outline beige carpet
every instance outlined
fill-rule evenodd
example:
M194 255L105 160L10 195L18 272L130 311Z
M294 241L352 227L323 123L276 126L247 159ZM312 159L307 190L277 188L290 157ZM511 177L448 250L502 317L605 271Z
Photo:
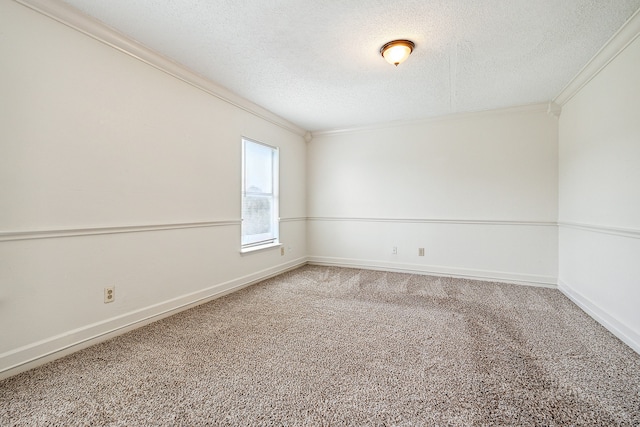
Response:
M14 377L0 383L0 425L292 425L377 425L519 425L564 426L569 425L640 426L640 357L555 290L523 286L351 269L306 266Z

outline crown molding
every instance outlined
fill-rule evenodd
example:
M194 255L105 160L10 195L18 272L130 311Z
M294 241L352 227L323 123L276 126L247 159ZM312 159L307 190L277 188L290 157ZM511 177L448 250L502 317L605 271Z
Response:
M552 101L561 106L565 104L570 100L587 84L601 72L604 68L633 42L640 36L640 9L638 9L578 73L561 91Z
M233 106L300 136L305 136L306 131L298 126L254 103L238 95L163 55L135 41L101 22L58 0L13 0L18 3L86 35L136 59L213 96Z
M559 119L560 115L561 115L562 107L553 101L548 104L547 114L556 118L557 119Z
M312 141L313 137L314 136L310 133L312 132L306 132L304 136L306 142L309 143Z
M542 112L547 113L549 110L549 103L539 103L489 110L485 110L448 114L440 116L413 120L405 120L389 122L365 126L312 132L310 137L315 138L321 136L330 136L373 131L400 127L421 125L439 122L463 120L471 118L508 114L531 113L538 113Z

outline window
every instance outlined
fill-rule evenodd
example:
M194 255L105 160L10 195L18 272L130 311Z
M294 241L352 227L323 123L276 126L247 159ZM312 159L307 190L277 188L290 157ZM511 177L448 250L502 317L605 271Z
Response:
M277 244L279 236L278 189L278 177L279 173L278 160L278 149L267 145L243 138L242 165L242 204L241 247L243 251L247 251L271 245Z

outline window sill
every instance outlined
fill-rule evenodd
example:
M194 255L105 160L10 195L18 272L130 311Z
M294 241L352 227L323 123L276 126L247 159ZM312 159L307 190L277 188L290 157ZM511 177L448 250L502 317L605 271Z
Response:
M240 253L243 254L251 253L260 251L272 248L281 247L283 243L276 242L275 243L271 243L263 245L245 248L241 248Z

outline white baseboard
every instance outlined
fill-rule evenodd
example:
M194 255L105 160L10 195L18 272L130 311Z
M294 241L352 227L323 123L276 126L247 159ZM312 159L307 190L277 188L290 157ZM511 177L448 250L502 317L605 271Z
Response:
M602 309L596 304L584 296L567 283L559 279L558 282L558 289L584 311L613 334L635 351L640 354L640 335L613 317Z
M0 354L0 380L39 366L51 361L161 319L228 294L261 281L307 264L307 257L302 257L291 261L222 283L217 284L202 290L177 297L167 301L127 313L107 320L92 324L25 346Z
M483 281L493 281L533 286L552 288L557 288L557 278L552 276L532 275L508 272L469 269L457 267L437 266L417 264L401 263L380 261L330 257L310 256L308 259L308 264L368 269L395 272L441 276L471 279Z

